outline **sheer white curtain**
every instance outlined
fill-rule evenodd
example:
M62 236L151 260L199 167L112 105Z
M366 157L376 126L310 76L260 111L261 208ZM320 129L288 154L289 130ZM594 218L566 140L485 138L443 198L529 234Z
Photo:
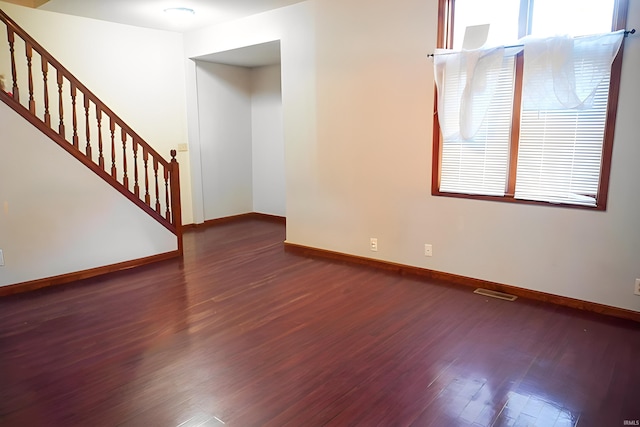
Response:
M560 36L541 38L525 37L519 41L524 47L524 78L523 109L588 108L598 86L610 71L612 63L620 47L624 34L622 30L617 32L580 37ZM438 111L441 130L445 140L458 139L471 140L479 129L493 99L504 64L505 51L512 56L517 50L500 47L457 52L441 49L436 50L434 57L434 68L438 97Z
M524 59L523 108L529 110L570 109L585 109L591 107L596 89L611 70L612 63L621 45L624 34L622 30L617 32L579 37L561 36L542 38L527 37L521 40L524 46Z
M485 118L497 87L505 53L505 47L455 52L444 50L437 50L434 56L435 77L438 94L438 108L440 125L445 141L458 139L471 140L476 134Z

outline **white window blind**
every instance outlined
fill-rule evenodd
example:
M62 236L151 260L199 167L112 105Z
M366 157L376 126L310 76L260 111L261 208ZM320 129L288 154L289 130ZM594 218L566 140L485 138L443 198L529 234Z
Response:
M592 107L586 110L565 109L535 111L537 110L522 111L515 198L522 199L595 206L600 175L609 84L609 75L597 88Z
M446 192L503 196L505 192L509 158L509 146L513 105L514 73L514 56L505 56L500 66L487 75L488 80L495 79L495 89L491 94L486 111L474 135L466 140L458 132L445 136L442 146L441 161L440 191ZM459 72L448 73L444 76L439 93L445 97L440 104L443 111L439 114L442 129L460 129L460 117L461 99L467 77L465 68L461 67Z
M621 32L579 38L561 37L533 40L530 46L525 40L524 61L523 110L522 110L515 197L521 199L595 206L601 169L611 65L620 45L623 36Z

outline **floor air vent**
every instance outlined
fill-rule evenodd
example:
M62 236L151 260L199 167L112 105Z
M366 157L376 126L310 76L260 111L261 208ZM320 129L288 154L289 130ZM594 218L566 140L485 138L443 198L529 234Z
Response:
M474 293L485 296L500 299L509 301L513 301L517 299L517 296L512 295L505 293L490 290L481 288L477 288L474 292Z

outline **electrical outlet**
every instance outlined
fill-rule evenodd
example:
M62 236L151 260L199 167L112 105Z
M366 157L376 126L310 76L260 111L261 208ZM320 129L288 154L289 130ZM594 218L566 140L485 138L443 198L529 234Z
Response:
M0 266L4 266L4 261L3 252L4 251L0 250Z
M635 280L635 284L634 293L635 294L640 296L640 278L636 278Z
M433 255L433 249L431 244L425 244L424 249L424 255L428 257L434 256Z
M378 245L377 238L370 238L370 250L373 251L377 251L378 249Z

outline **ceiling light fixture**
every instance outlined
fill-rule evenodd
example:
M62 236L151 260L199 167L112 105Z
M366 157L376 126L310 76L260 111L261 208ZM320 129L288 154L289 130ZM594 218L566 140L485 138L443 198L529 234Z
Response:
M172 7L174 8L170 8L164 9L164 12L174 17L179 18L177 17L182 18L194 15L195 13L194 9L183 7Z

